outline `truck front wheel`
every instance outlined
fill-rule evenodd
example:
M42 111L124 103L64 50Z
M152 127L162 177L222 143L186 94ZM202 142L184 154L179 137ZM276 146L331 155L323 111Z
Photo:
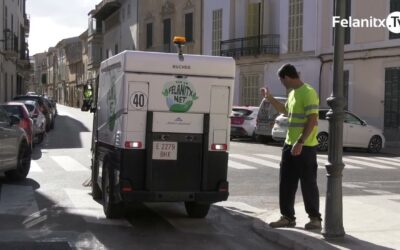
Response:
M115 177L114 179L114 174L112 170L106 162L105 163L103 167L102 184L102 193L103 209L105 214L107 218L112 219L121 218L122 216L122 205L121 203L117 203L115 202L114 191L115 186L114 183Z
M185 206L187 214L192 218L202 218L206 217L210 208L210 204L205 203L191 202L185 202Z
M99 169L98 168L98 163L93 153L92 162L92 167L91 178L92 186L91 184L92 192L92 196L94 200L100 200L102 197L102 192L98 184L98 173Z

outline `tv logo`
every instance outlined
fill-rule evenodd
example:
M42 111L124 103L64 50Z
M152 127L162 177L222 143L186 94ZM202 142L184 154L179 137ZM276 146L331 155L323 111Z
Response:
M399 34L400 32L400 12L393 12L387 17L386 22L387 28L393 33Z
M370 16L369 18L361 18L361 19L349 17L348 19L342 19L341 20L339 16L333 16L332 22L332 26L333 28L338 24L346 28L348 27L353 28L374 28L387 27L390 32L398 34L400 33L400 12L394 12L390 14L389 14L387 18L385 19L381 19Z

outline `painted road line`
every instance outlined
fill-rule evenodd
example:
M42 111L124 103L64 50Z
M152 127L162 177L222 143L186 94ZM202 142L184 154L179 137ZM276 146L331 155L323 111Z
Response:
M348 158L349 157L345 157L344 156L343 161L345 164L345 170L346 168L355 167L352 165L348 163L350 163L359 164L363 166L372 167L370 168L387 169L394 169L394 167L386 166L380 166L366 161L362 161ZM318 155L318 157L325 158L325 160L327 160L328 156L324 155Z
M268 154L255 154L255 156L266 158L270 158L269 159L281 161L281 156L274 155Z
M37 162L38 161L31 160L31 163L29 172L43 172L43 170L42 170Z
M400 158L396 157L395 158L389 157L375 157L373 158L379 159L383 159L387 161L394 162L400 164Z
M378 159L371 157L365 157L364 157L353 156L349 158L353 158L367 161L375 162L383 164L390 165L396 167L398 167L400 164L400 163L398 163L386 160L387 159Z
M67 156L51 156L52 159L61 167L65 170L70 172L83 171L89 171L89 169L71 157Z
M255 154L255 155L260 157L267 158L280 161L281 159L281 157L279 156L267 154ZM325 162L322 161L326 159L318 159L318 165L320 169L325 168ZM348 169L362 169L362 167L359 167L350 165L346 165L345 168ZM320 156L319 154L318 156Z
M245 161L254 163L267 167L278 169L280 168L279 163L274 162L265 160L263 160L256 158L243 155L237 154L230 154L229 156L233 158L243 160Z
M229 158L228 165L231 169L232 168L240 170L257 169L256 167L249 166L232 160L230 159Z

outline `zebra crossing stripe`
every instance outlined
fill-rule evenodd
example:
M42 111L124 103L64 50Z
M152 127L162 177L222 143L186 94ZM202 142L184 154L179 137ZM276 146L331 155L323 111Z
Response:
M249 162L255 163L260 165L272 168L278 169L280 168L279 163L274 162L265 160L263 160L256 158L243 155L237 154L230 154L230 157L237 159L243 160Z
M348 168L352 168L357 169L355 168L360 168L362 169L364 167L357 167L353 165L349 164L350 163L359 164L363 166L367 166L372 168L385 169L394 169L393 167L385 166L380 166L366 161L362 161L348 158L349 157L343 157L343 161L345 165L345 169ZM323 158L327 159L329 157L326 155L319 155L317 156Z
M241 170L252 169L258 169L255 167L250 166L234 161L229 159L228 164L229 167L232 168Z
M382 169L396 169L393 167L387 166L383 166L375 163L371 163L366 161L362 161L358 160L350 159L346 157L344 160L345 164L347 164L347 162L358 164L366 166L373 168Z
M279 156L268 154L255 154L255 156L266 158L267 158L275 160L281 161L281 156Z
M275 160L281 160L281 157L279 156L267 154L257 154L255 155L261 157L265 158L269 158ZM325 162L322 161L327 159L326 158L324 159L318 159L318 165L320 169L325 169ZM363 169L360 167L355 166L351 165L347 165L346 163L345 169ZM317 155L318 157L321 155Z
M397 158L385 157L375 157L373 158L379 159L383 159L387 161L394 162L399 164L400 162L400 158L396 157Z
M43 171L38 164L37 161L31 160L30 171L28 172L43 172Z
M364 168L348 164L345 162L344 161L345 167L343 168L348 169L362 169ZM323 158L325 159L318 159L318 164L319 166L323 166L324 169L327 162L327 158Z
M400 161L399 163L392 162L385 159L378 159L370 157L366 157L352 156L351 158L359 159L373 162L381 163L389 165L396 167L397 167L400 165Z
M72 172L79 171L89 171L89 169L74 159L68 156L51 156L52 159L61 167L65 170L68 171Z

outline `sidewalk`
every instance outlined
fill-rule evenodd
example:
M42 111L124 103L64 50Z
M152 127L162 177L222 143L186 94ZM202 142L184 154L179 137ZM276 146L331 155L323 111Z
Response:
M308 223L308 218L305 212L303 203L298 203L295 205L297 221L296 228L288 228L272 229L267 224L280 218L279 210L259 216L253 223L253 230L268 240L289 248L290 249L348 249L400 249L400 195L395 194L391 195L353 196L347 196L343 198L343 214L344 228L346 235L343 239L327 240L322 236L320 232L312 232L304 230L304 224ZM321 198L320 202L322 214L325 210L325 198Z

